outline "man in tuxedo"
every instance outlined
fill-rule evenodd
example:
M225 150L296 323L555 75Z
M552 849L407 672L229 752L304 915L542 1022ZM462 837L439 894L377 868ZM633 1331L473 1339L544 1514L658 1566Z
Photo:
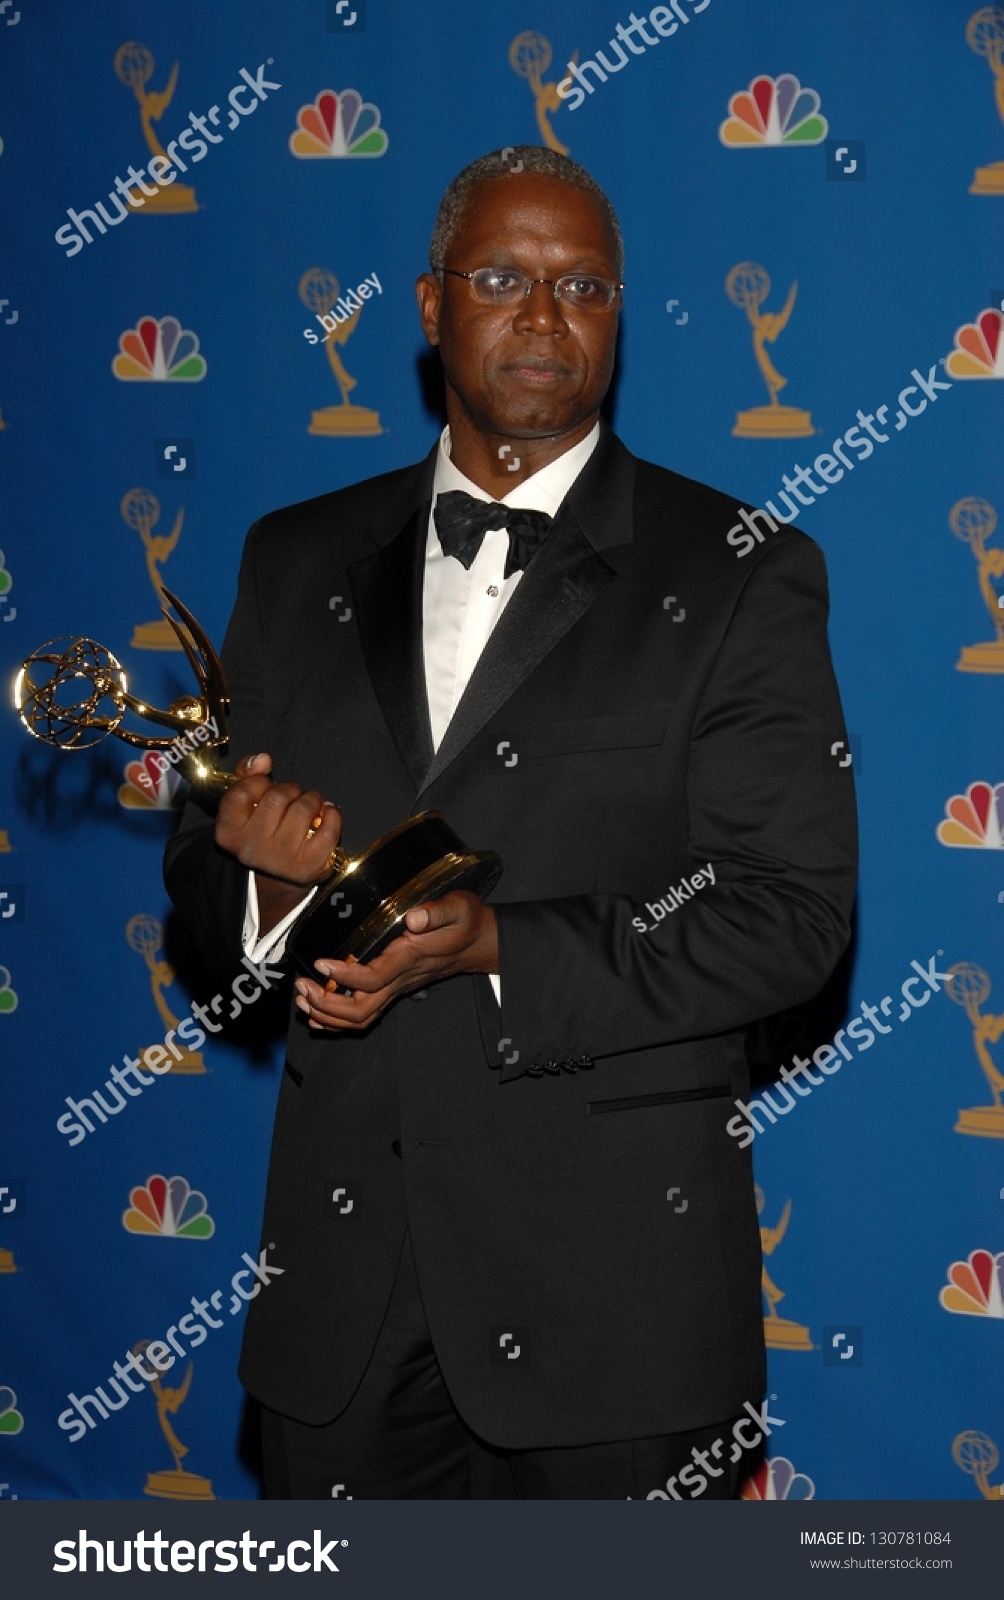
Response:
M736 1492L733 1420L759 1405L764 1387L759 1238L749 1154L726 1129L734 1099L748 1096L743 1031L757 1019L816 995L848 941L856 842L851 778L827 754L844 729L826 641L826 579L819 548L792 527L769 529L748 556L736 555L736 504L714 490L633 457L599 417L611 376L623 284L621 234L607 197L580 167L547 149L525 147L475 161L446 191L417 293L424 333L442 356L448 426L426 461L268 515L250 530L223 655L232 695L231 747L240 777L211 819L191 802L167 853L166 886L211 960L282 962L286 932L339 842L353 852L416 811L437 807L470 845L499 851L505 871L488 904L460 890L409 913L404 932L370 963L318 962L317 981L297 976L271 1159L262 1246L282 1272L251 1304L240 1375L263 1406L266 1492L273 1497L447 1497L611 1498Z

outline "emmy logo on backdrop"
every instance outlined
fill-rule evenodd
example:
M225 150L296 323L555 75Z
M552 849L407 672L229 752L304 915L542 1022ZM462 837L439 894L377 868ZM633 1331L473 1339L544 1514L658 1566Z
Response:
M5 967L0 965L0 1015L9 1014L18 1008L18 996L12 985L11 972Z
M341 403L312 412L308 433L313 435L351 437L380 435L383 431L378 411L354 404L349 397L357 382L347 371L341 359L338 348L344 345L356 327L361 310L360 304L349 315L333 311L340 298L340 287L337 279L327 269L313 268L304 273L299 284L299 296L303 304L317 316L322 317L331 312L332 326L327 330L324 344L333 373L341 394Z
M775 1286L764 1265L761 1276L762 1292L768 1309L764 1317L764 1337L767 1348L801 1351L814 1350L808 1327L777 1315L777 1306L786 1293ZM764 1256L770 1256L784 1237L791 1214L791 1200L787 1199L778 1223L775 1227L760 1225L761 1248ZM765 1203L764 1191L757 1185L755 1192L758 1215L762 1215Z
M13 1252L4 1248L0 1248L0 1275L15 1274L18 1270L16 1266ZM3 1197L9 1192L7 1187L0 1187L0 1217L18 1211L18 1201L16 1196L12 1195L11 1199L4 1204Z
M976 497L965 497L952 507L949 514L949 524L956 537L969 545L977 564L977 576L981 594L989 612L996 638L992 641L963 648L956 666L957 670L985 673L1004 673L1004 594L999 593L991 580L1004 577L1004 548L986 549L986 542L994 533L997 523L996 509L987 501Z
M170 166L171 160L160 144L152 124L159 121L171 103L178 78L179 64L175 62L166 87L160 92L147 92L146 86L154 71L154 58L146 47L135 42L126 42L116 53L114 65L119 80L132 89L139 105L144 138L151 154ZM176 180L148 196L137 197L135 209L140 212L163 213L187 213L199 210L194 188Z
M541 137L546 146L565 156L570 152L557 138L548 118L561 108L562 103L555 83L542 81L542 74L550 66L552 59L552 46L547 38L535 31L524 31L512 40L509 50L509 61L513 71L526 80L534 97L537 122ZM571 58L570 65L578 62L578 49Z
M133 488L123 496L120 507L121 516L127 525L139 533L145 546L148 574L159 604L163 606L163 585L159 570L172 553L180 536L185 510L179 509L171 534L154 536L152 530L159 520L161 512L160 503L155 495L143 488ZM161 615L158 620L136 625L131 642L133 648L153 650L181 651L182 644L165 616Z
M991 982L987 972L972 963L958 963L949 968L949 981L944 984L945 991L950 999L965 1010L973 1031L973 1046L991 1093L992 1104L959 1110L955 1131L977 1136L1004 1138L1004 1074L996 1067L987 1045L999 1042L1004 1034L1004 1015L982 1015L980 1009L990 996Z
M0 1275L15 1274L18 1270L16 1266L13 1252L4 1248L0 1248ZM0 1216L15 1211L17 1202L14 1197L4 1205L3 1196L9 1191L5 1188L0 1188Z
M952 1456L955 1463L963 1472L972 1477L983 1498L999 1502L1004 1500L1004 1485L990 1485L989 1476L999 1464L999 1451L994 1441L981 1431L971 1430L958 1434L952 1445Z
M4 551L0 549L0 608L6 606L13 587L13 576L6 567ZM9 612L3 614L3 622L12 621L16 616L16 607L12 606Z
M180 1025L168 1006L163 992L175 979L174 969L164 959L157 959L163 947L163 927L157 919L145 914L139 914L130 920L126 928L126 938L131 948L143 957L147 967L154 1001L165 1028L165 1032L175 1032ZM201 1052L189 1050L176 1042L171 1051L180 1050L180 1056L172 1062L169 1072L176 1074L204 1074L207 1070Z
M190 1362L184 1380L178 1388L164 1387L159 1376L149 1384L154 1396L158 1421L174 1461L174 1468L148 1473L143 1493L147 1496L168 1500L198 1501L215 1500L211 1480L187 1470L181 1465L189 1450L179 1440L169 1419L177 1413L187 1397L192 1379L194 1364ZM133 1348L132 1355L141 1357L153 1341L142 1340Z
M797 293L797 281L792 284L782 311L765 313L760 309L770 292L771 285L769 275L763 267L753 262L742 262L733 267L726 280L726 291L733 304L744 309L753 330L754 353L770 397L770 404L738 412L732 432L736 437L774 439L808 437L814 433L811 414L802 409L780 404L777 396L788 380L775 369L764 345L774 342L788 324Z
M966 28L966 40L971 50L986 59L993 74L996 104L999 115L1004 123L1004 6L989 6L982 8L971 17ZM976 169L969 193L985 195L1004 195L1004 160Z

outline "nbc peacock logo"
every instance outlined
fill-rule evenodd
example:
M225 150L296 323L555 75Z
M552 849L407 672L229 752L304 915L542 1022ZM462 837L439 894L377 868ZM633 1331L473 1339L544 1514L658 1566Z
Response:
M24 1424L24 1418L17 1408L17 1397L13 1389L6 1385L0 1387L0 1435L13 1435L18 1434L22 1431Z
M820 97L816 91L803 87L795 75L788 73L775 78L765 74L755 77L746 90L735 93L729 101L729 115L719 128L719 139L728 148L748 148L813 146L824 142L828 132L828 121L819 113Z
M168 811L172 809L174 796L181 782L179 773L158 751L145 750L139 759L126 764L123 775L125 780L118 790L118 803L127 809Z
M813 1480L805 1474L797 1471L790 1460L782 1455L761 1462L743 1484L739 1499L753 1501L810 1500L815 1498L815 1485Z
M938 824L937 837L940 843L949 847L999 849L1004 841L1004 782L994 786L984 780L969 785L964 795L954 794L946 804L946 817Z
M948 1269L948 1283L941 1288L938 1298L942 1307L951 1313L1004 1319L1004 1251L995 1256L985 1249L971 1251L967 1260L953 1262Z
M195 333L182 327L177 318L169 315L159 319L144 315L137 324L120 335L118 353L112 363L113 375L121 381L201 381L206 375L207 363L199 351L199 339Z
M946 362L947 371L954 379L969 379L1004 378L1004 338L1002 334L1004 315L998 308L990 307L981 311L975 321L961 326L955 333L955 345Z
M314 102L301 106L297 114L297 128L290 136L289 149L299 159L323 159L357 157L380 157L386 152L389 142L386 132L382 129L379 109L373 104L364 101L356 89L337 91L326 89L318 94Z
M122 1223L127 1231L137 1234L200 1240L207 1240L215 1233L215 1223L208 1213L206 1195L191 1188L185 1177L175 1176L168 1179L156 1173L149 1177L145 1185L135 1187L130 1193L130 1207L122 1214Z

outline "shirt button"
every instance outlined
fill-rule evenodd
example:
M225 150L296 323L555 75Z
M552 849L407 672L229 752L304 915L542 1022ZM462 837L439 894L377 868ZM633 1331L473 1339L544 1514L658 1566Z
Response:
M488 596L494 598L498 596L499 590L496 585L492 584L488 588L486 592Z

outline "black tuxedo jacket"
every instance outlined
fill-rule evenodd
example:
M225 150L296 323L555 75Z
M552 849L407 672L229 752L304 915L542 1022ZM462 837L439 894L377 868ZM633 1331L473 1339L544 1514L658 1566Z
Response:
M354 852L416 810L437 806L472 847L497 849L506 867L492 899L500 928L502 1008L484 976L458 976L396 1003L366 1035L312 1037L294 1007L274 1133L262 1240L282 1272L251 1304L240 1374L269 1407L311 1424L331 1420L348 1404L376 1340L406 1230L410 1228L428 1322L449 1393L470 1428L508 1449L573 1445L690 1429L728 1417L763 1391L759 1237L749 1155L726 1130L734 1099L749 1093L742 1030L754 1020L816 995L848 941L856 844L852 779L828 753L845 734L827 646L825 562L812 540L785 526L742 559L726 540L737 506L716 491L634 458L607 429L490 638L438 751L432 750L421 653L422 574L435 451L425 462L266 516L249 531L223 656L233 701L231 756L269 750L276 774L316 787L344 809L346 846ZM239 965L246 871L215 846L211 819L191 802L167 851L166 886L211 961ZM657 921L646 908L710 862L715 876Z

